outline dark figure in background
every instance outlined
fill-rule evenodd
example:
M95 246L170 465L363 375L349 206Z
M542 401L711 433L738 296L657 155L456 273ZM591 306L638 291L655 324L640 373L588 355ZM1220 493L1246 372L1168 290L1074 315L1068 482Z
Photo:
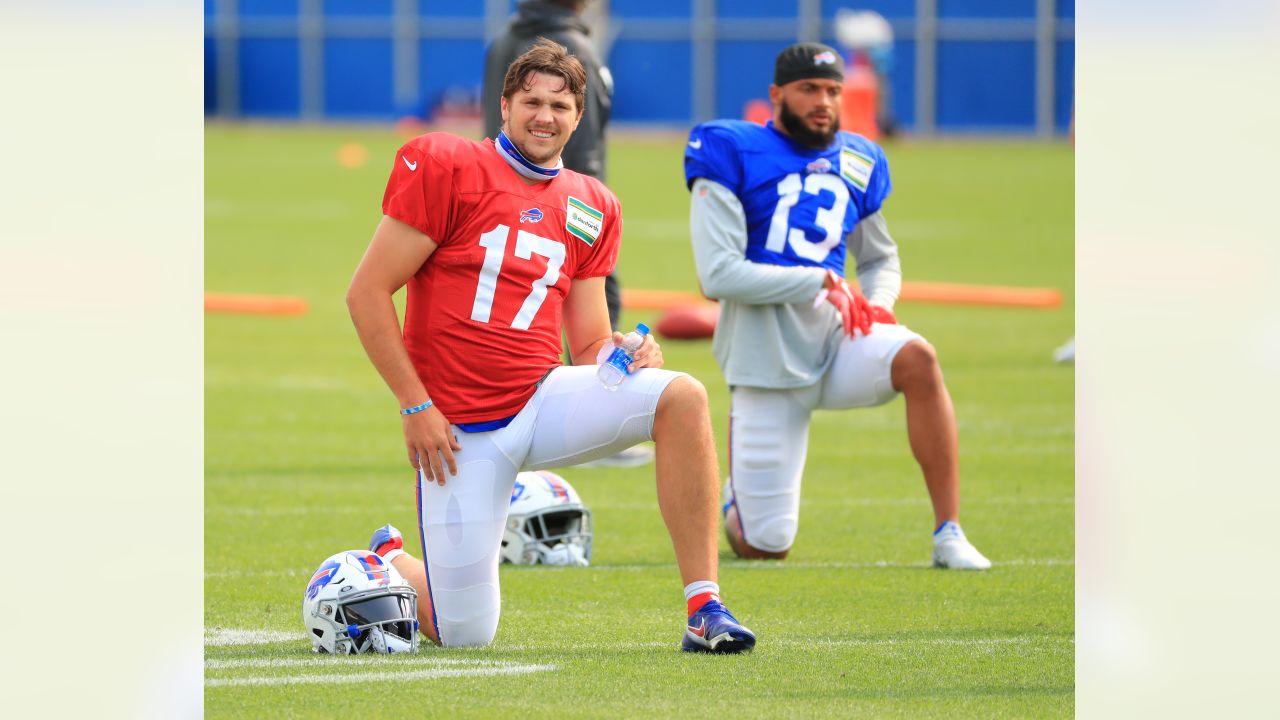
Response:
M487 51L482 103L485 110L484 131L486 137L495 138L503 125L498 103L509 64L530 48L539 37L544 37L566 47L582 64L588 76L586 103L581 121L562 154L563 165L573 171L588 175L606 183L606 128L611 115L612 76L597 56L588 36L590 29L581 17L588 0L525 0ZM619 285L614 272L606 278L606 297L611 327L618 330L621 303Z
M587 75L586 97L579 125L563 150L561 158L566 168L593 177L606 184L606 130L611 114L613 83L611 73L601 61L588 37L590 29L582 17L589 0L524 0L517 6L517 11L487 50L483 94L485 137L496 138L502 127L499 100L508 66L542 36L561 45L581 62ZM589 464L616 467L635 467L654 462L654 449L643 443ZM621 305L620 290L616 270L605 277L605 292L611 329L619 329Z

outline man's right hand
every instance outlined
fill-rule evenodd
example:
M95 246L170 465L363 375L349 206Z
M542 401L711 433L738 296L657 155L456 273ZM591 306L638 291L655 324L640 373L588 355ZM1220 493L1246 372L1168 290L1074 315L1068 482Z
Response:
M863 335L871 333L872 312L869 304L863 295L850 287L845 279L828 269L823 288L815 300L815 308L824 300L832 304L839 312L846 335L855 338L855 331L860 329Z
M436 407L432 406L423 412L402 416L404 435L410 463L415 469L421 470L427 481L436 483L443 486L445 482L444 468L447 464L450 475L457 475L457 469L454 452L462 449L453 432L450 423Z

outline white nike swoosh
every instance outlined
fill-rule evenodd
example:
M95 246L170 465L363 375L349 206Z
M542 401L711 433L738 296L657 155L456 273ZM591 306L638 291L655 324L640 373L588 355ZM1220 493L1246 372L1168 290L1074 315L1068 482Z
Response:
M416 171L418 164L416 161L411 163L406 157L402 156L402 159L407 167L412 171Z
M701 148L702 144L701 138L697 138L699 139L689 141L688 144L690 147L696 150Z

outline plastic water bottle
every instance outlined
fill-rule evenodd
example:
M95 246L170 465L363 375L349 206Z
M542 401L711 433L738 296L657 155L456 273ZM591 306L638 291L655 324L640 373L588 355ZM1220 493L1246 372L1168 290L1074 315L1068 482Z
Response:
M641 322L636 327L635 331L625 334L621 347L616 347L603 363L599 365L597 376L605 388L615 392L625 378L631 374L627 367L634 361L634 354L640 347L651 330Z

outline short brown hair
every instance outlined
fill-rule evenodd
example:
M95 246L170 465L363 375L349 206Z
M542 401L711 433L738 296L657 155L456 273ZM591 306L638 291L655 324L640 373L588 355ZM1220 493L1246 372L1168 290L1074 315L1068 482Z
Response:
M539 37L533 46L510 64L504 79L502 97L510 101L518 89L529 90L531 76L536 73L543 73L560 77L564 80L567 88L575 97L578 113L582 112L585 106L586 86L586 73L580 61L569 53L565 47L543 37Z

